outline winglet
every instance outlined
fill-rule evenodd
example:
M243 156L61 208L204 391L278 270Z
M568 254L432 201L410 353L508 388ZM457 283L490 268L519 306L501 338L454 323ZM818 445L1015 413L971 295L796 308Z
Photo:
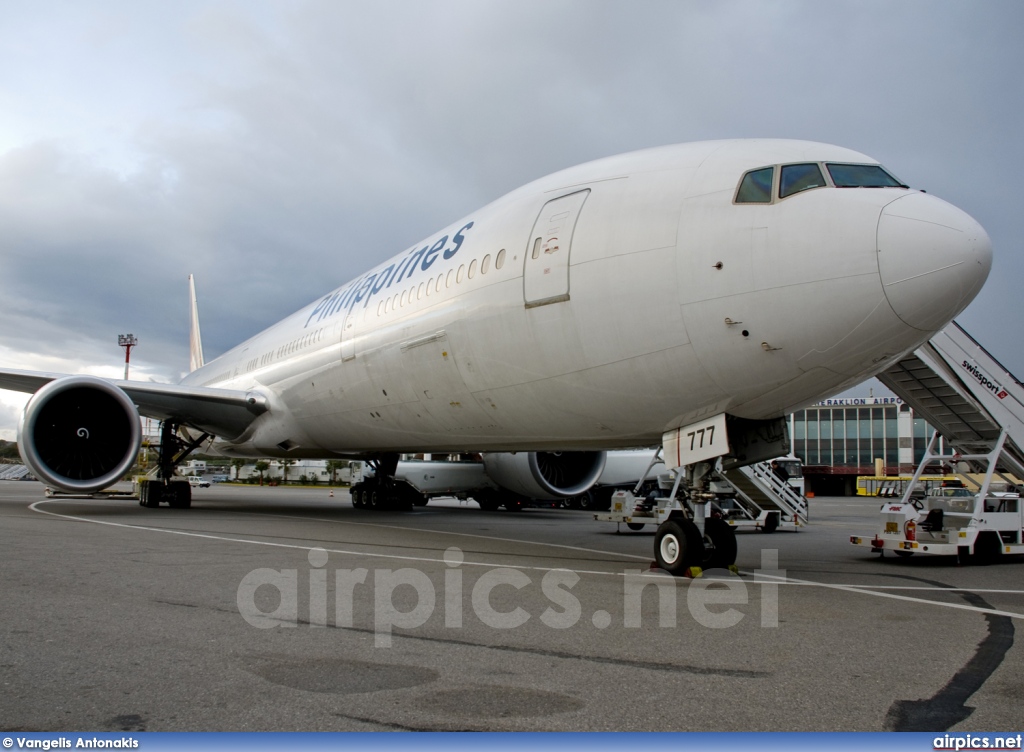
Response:
M197 299L195 290L194 277L190 273L189 278L190 308L190 372L196 370L204 365L204 361L199 323Z

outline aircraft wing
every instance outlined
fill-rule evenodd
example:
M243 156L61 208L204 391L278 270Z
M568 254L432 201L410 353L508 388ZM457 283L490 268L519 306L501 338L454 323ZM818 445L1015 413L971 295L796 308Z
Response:
M268 410L267 398L260 393L226 389L106 379L109 383L123 390L136 405L141 415L161 420L171 419L219 437L231 439L241 435L255 418ZM49 382L69 375L65 374L5 369L0 369L0 388L16 391L33 393Z

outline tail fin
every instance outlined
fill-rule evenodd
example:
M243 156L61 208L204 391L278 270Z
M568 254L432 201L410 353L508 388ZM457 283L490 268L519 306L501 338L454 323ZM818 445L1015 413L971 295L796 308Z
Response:
M189 281L190 305L190 372L196 370L204 365L204 362L198 314L198 308L193 275L189 274Z

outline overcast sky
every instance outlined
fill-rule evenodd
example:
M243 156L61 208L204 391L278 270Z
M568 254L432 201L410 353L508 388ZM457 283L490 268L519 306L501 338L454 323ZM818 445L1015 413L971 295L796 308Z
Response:
M529 2L299 2L63 2L0 0L0 366L119 376L124 366L116 335L132 331L141 342L133 354L133 377L175 382L187 369L187 274L196 274L207 360L388 257L528 180L591 159L660 144L733 137L788 137L836 143L874 156L907 183L951 201L978 219L993 239L995 258L988 284L959 321L1013 371L1024 375L1022 293L1024 220L1020 184L1024 114L1024 2L711 2ZM0 438L12 438L24 396L0 390Z

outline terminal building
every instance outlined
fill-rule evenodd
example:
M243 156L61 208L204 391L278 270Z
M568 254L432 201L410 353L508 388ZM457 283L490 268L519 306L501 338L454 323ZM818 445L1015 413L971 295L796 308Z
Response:
M806 492L818 495L835 496L856 494L857 476L911 476L924 455L933 430L923 418L916 417L910 405L895 397L832 398L790 415L790 432L793 454L803 460Z

